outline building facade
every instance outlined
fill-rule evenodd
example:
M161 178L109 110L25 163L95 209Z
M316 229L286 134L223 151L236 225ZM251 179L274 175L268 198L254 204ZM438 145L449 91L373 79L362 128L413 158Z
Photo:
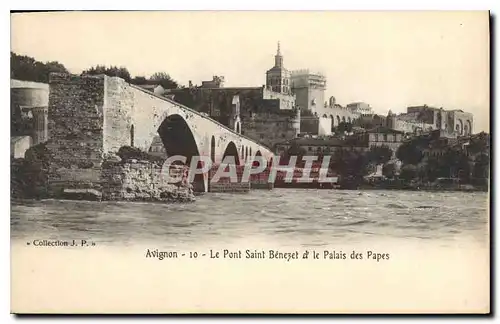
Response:
M362 152L367 150L367 146L360 141L350 142L337 138L319 138L305 137L303 138L297 138L292 140L284 141L275 145L274 150L277 155L284 155L293 146L299 147L303 151L305 155L313 155L317 154L330 155L334 155L341 151L358 151Z
M20 136L24 137L29 136L31 140L28 145L36 145L45 142L49 139L48 128L48 113L49 91L49 85L42 83L17 80L11 79L11 136L18 138L17 143L19 143ZM26 146L27 141L25 139L21 142L23 147Z
M291 90L296 96L296 103L303 112L308 111L318 116L321 116L324 106L324 101L326 86L326 77L320 73L311 72L306 69L301 70L296 70L291 72Z
M354 102L356 103L351 103L346 106L347 109L351 110L354 114L359 115L369 115L373 114L373 110L370 106L369 104L362 102Z
M409 133L413 133L417 134L437 130L441 130L447 133L459 136L467 136L473 133L473 114L459 110L445 110L442 108L431 107L426 105L421 106L412 106L406 108L408 112L396 115L389 112L387 119L387 126L392 129Z
M397 150L402 144L405 139L404 132L398 131L385 127L377 127L367 131L356 136L367 148L386 146L392 150L392 157L395 158Z
M393 158L395 158L397 150L404 140L404 133L389 129L385 127L379 127L374 129L366 131L361 134L345 138L331 137L313 137L309 136L281 142L275 145L274 150L276 154L281 155L287 152L293 146L299 146L306 154L334 154L342 150L347 150L363 152L367 151L374 147L386 146L392 150Z

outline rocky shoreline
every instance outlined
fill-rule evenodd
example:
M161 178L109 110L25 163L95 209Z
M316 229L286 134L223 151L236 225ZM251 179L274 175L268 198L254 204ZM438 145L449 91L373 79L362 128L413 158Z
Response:
M88 181L84 179L77 181L59 183L56 179L60 178L61 174L80 174L82 170L72 165L68 168L57 168L52 164L50 151L45 146L36 146L27 151L25 158L11 160L11 199L57 199L107 201L145 201L169 203L184 203L196 201L192 186L187 180L187 173L184 166L171 165L168 169L162 165L165 160L155 158L149 159L146 153L131 149L123 150L115 155L107 156L101 166L83 170L87 173L91 172L97 176L98 181ZM176 184L166 180L171 176L175 176L180 180ZM123 154L125 150L129 154Z

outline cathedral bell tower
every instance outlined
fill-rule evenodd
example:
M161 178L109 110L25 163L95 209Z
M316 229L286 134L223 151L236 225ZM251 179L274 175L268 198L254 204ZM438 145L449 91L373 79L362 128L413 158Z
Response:
M277 47L277 52L275 56L275 61L274 65L271 69L266 72L266 85L267 89L276 92L286 94L291 94L290 88L291 84L290 76L290 72L284 68L283 62L283 58L280 47L279 41Z

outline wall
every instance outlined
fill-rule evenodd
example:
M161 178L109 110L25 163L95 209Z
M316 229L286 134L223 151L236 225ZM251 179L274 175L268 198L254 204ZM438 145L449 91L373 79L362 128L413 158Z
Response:
M294 109L295 105L296 98L295 95L290 95L279 93L265 89L263 91L263 98L264 100L269 99L275 99L279 100L279 109L282 110L290 110Z
M302 111L307 110L311 111L314 115L315 111L319 116L324 103L324 94L326 86L326 78L318 74L311 73L307 70L298 70L291 73L292 90L296 97L296 104L300 107Z
M230 115L231 117L232 100L234 96L239 95L240 99L240 115L243 125L247 117L250 117L252 113L262 111L267 108L263 101L263 87L221 88L201 88L197 87L195 88L173 89L165 94L174 95L173 100L183 105L200 112L205 113L212 118L224 125L229 125ZM275 103L277 109L279 109L279 104Z
M365 129L369 129L379 127L386 127L387 125L387 118L388 117L375 114L365 114L367 115L362 115L357 118L353 124L356 126L359 126Z
M457 110L452 110L454 111L447 111L448 116L450 116L450 120L454 121L453 122L454 127L454 131L460 136L471 134L473 133L473 128L474 128L473 121L473 115L470 113L465 112ZM467 130L466 132L466 127L464 126L467 126ZM468 130L469 128L472 129L472 130Z
M325 90L320 88L314 88L310 87L308 91L308 98L312 113L313 112L317 112L320 117L322 115L320 114L324 107L324 94ZM313 105L313 100L315 103L315 105Z
M360 117L360 114L352 112L352 110L335 103L335 99L330 96L329 103L325 102L320 106L317 106L315 111L316 111L318 117L325 117L330 118L333 122L332 126L335 127L339 125L342 121L354 123L353 122Z
M369 105L369 104L362 102L358 102L354 103L351 103L347 105L346 104L346 108L356 114L370 114L372 113L372 109Z
M11 137L11 155L15 158L24 158L26 151L30 148L32 144L32 140L31 137L27 136L17 136L15 137Z
M320 117L319 120L318 131L318 135L331 135L332 123L332 119L328 118Z
M301 133L305 133L315 135L317 135L319 131L319 118L317 117L305 116L307 117L301 116L300 125L300 127Z
M420 130L425 132L428 131L433 130L436 128L435 124L428 124L421 121L415 120L410 120L404 117L398 116L391 116L387 118L389 119L388 126L392 129L398 131L409 133L413 133Z
M366 139L369 147L376 147L385 146L389 147L392 151L392 157L394 158L396 157L396 153L398 149L401 145L403 141L403 136L399 133L367 133L365 136L365 141Z
M146 161L129 161L124 163L120 162L116 163L104 163L102 173L103 182L106 183L102 190L103 199L108 200L129 200L160 201L173 202L194 201L194 197L192 187L187 182L187 170L181 166L172 166L168 168ZM169 175L182 178L177 184L169 183L168 179Z
M103 160L103 124L104 78L96 76L90 76L82 77L63 74L50 74L50 80L49 109L48 113L49 135L51 139L47 144L47 148L52 152L53 156L49 178L49 183L53 190L59 190L61 186L82 185L90 187L100 187L100 167Z
M407 108L407 113L398 115L396 120L392 119L392 128L408 132L412 132L413 127L418 127L426 130L431 128L432 130L441 129L450 134L455 133L460 136L469 134L473 132L473 114L459 110L445 110L424 105L422 106L413 106Z
M368 150L368 143L365 141L360 141L358 140L350 143L340 139L336 138L301 138L296 140L284 142L279 144L275 146L275 150L278 155L284 154L293 144L297 145L302 149L309 155L312 154L323 153L327 155L333 155L338 152L343 151L356 151L360 152Z
M262 143L268 147L273 147L275 144L285 140L294 139L300 132L300 116L294 111L283 111L279 114L264 113L254 114L253 117L247 120L243 128L246 135Z

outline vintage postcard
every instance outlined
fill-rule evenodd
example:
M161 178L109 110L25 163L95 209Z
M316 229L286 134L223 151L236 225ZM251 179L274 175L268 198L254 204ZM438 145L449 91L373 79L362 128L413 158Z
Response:
M197 313L410 314L462 313L486 314L490 313L490 92L490 16L488 11L391 12L319 11L208 11L78 12L11 13L11 216L11 313L190 314Z

